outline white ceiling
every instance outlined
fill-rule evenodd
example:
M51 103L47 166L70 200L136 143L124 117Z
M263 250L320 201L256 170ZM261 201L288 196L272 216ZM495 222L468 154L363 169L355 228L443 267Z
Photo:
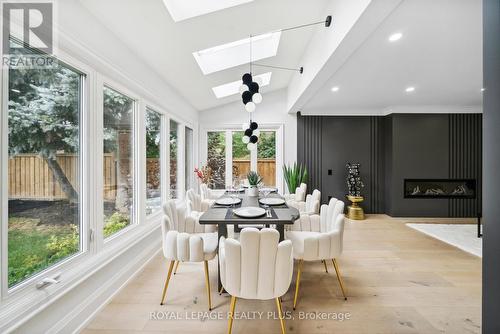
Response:
M192 54L194 52L247 37L251 34L256 35L291 26L323 20L326 15L323 11L329 0L259 0L177 22L173 21L162 0L80 0L80 2L134 52L158 73L192 105L200 111L242 99L238 94L218 100L212 91L212 87L238 80L249 69L247 64L207 75L203 75ZM290 67L300 67L299 61L305 50L315 27L282 33L277 56L262 60L258 63ZM272 70L271 84L261 89L263 93L287 87L293 72ZM270 71L266 68L254 68L254 75Z
M482 102L482 13L481 0L404 0L330 78L303 107L302 112L306 114L366 114L389 113L393 111L427 112L438 111L448 112L459 111L459 106L480 106ZM387 38L395 32L400 32L404 35L399 41L390 43ZM416 87L413 93L406 93L405 89L410 86ZM336 93L330 90L335 86L340 87Z

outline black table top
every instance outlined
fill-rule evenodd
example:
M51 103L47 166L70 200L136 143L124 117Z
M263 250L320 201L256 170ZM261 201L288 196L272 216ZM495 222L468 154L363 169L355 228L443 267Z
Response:
M271 207L275 214L273 218L269 218L264 215L264 216L256 218L242 218L232 214L228 214L228 210L233 210L229 207L222 207L215 204L200 216L199 221L200 224L246 224L250 223L265 224L293 224L295 220L299 218L300 215L298 210L292 207L282 206ZM251 207L249 206L259 207L259 197L252 197L245 194L239 194L238 197L242 199L241 207ZM278 194L271 194L267 197L282 197Z

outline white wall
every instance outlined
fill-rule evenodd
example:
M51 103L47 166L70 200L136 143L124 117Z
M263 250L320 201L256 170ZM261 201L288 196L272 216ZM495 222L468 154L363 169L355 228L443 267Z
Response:
M297 131L297 119L295 114L289 114L287 111L287 95L285 89L269 93L263 95L263 101L256 109L252 116L253 119L260 124L276 124L283 125L284 137L284 163L288 163L295 162L297 158L297 141L296 137ZM242 103L240 101L207 110L201 111L199 117L200 131L206 128L221 126L236 125L240 128L242 123L248 122L248 113L246 112ZM204 143L200 142L199 147L203 147Z

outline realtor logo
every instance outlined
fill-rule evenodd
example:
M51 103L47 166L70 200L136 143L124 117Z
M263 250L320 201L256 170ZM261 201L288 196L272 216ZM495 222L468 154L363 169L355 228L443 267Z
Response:
M32 53L34 49L47 54L52 54L53 50L53 2L35 3L5 2L2 5L3 19L3 54L19 53L23 54Z
M53 57L55 46L54 23L54 2L50 0L41 1L31 0L31 2L19 1L12 1L0 0L2 4L2 67L12 68L42 68L53 67L58 61Z

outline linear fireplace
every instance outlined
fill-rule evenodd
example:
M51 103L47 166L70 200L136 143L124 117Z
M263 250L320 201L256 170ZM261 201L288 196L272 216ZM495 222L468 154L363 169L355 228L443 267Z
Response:
M476 180L472 179L404 179L404 198L449 198L476 198Z

